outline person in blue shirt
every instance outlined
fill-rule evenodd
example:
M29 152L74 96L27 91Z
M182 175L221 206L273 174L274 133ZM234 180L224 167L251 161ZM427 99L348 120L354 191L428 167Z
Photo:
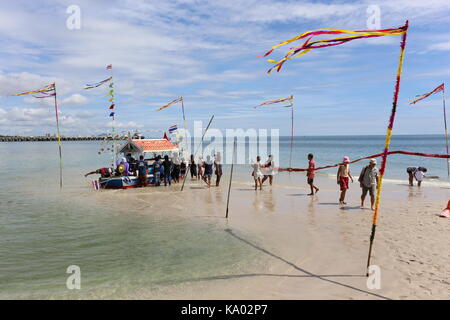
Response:
M160 185L161 180L160 177L162 164L160 160L162 158L158 155L155 160L152 166L153 168L153 175L154 183L155 187L161 186Z

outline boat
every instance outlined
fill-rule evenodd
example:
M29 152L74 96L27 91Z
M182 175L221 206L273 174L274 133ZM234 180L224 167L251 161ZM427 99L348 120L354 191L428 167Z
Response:
M170 158L174 152L179 152L178 145L173 143L167 138L159 139L142 139L140 138L136 139L129 137L125 143L118 148L117 156L120 157L130 154L136 159L139 159L140 155L144 155L144 160L149 161L153 161L159 154L162 158L167 154ZM98 187L104 189L122 189L137 188L139 185L137 176L121 176L119 177L116 176L108 178L99 178L98 183ZM147 177L148 187L154 183L152 168L149 166Z

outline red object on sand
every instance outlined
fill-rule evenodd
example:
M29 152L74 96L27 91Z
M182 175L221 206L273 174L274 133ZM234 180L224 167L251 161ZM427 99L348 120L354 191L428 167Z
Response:
M450 218L450 201L449 199L447 206L447 208L446 208L441 212L440 217Z

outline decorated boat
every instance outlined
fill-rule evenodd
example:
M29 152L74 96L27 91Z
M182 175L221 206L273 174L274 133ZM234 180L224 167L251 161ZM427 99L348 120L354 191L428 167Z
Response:
M172 153L179 151L178 146L166 138L160 139L134 139L129 137L125 143L118 148L118 156L121 157L130 154L137 160L142 154L146 162L152 162L158 155L162 157L166 155L172 158ZM94 182L94 188L111 189L126 189L139 187L138 176L114 176L112 177L104 178L99 178L98 182ZM152 168L149 166L147 174L147 185L155 184L154 183Z

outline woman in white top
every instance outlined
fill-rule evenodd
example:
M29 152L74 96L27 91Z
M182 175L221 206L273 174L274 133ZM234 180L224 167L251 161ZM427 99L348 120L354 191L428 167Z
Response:
M273 156L271 155L269 155L269 157L264 166L265 170L265 174L261 182L262 185L268 178L270 186L272 186L274 171L275 166L274 165Z
M425 175L425 172L427 172L427 169L423 167L419 167L414 174L414 176L418 183L419 188L420 187L422 182Z
M260 189L261 191L262 189L262 184L261 180L263 176L262 172L261 171L262 166L260 162L260 156L257 156L256 161L251 165L253 169L252 177L253 175L255 182L255 189L256 191L259 183Z
M337 184L340 185L340 191L341 191L339 200L339 204L344 205L346 204L345 200L346 192L349 188L349 180L350 178L353 184L353 178L350 172L350 170L349 166L350 160L348 156L344 156L342 164L339 167L337 174Z

